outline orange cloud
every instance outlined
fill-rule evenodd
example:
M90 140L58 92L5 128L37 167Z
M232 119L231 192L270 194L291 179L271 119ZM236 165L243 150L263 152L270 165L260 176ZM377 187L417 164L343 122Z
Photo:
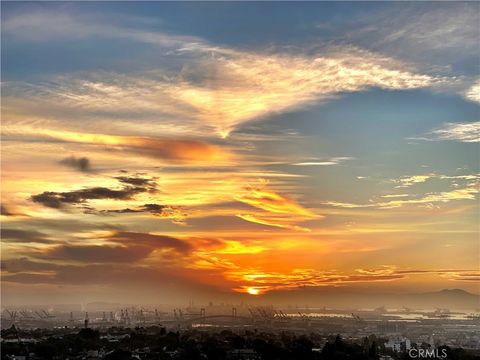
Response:
M386 271L367 273L347 274L335 271L319 271L312 269L293 269L290 273L270 272L269 273L256 270L234 270L227 274L228 279L244 284L242 284L233 290L237 291L252 294L250 289L256 289L255 295L276 290L282 290L295 289L307 286L312 287L343 284L347 283L358 282L387 281L403 279L407 275L396 273L393 271Z
M236 200L266 211L274 213L287 214L293 214L311 218L319 217L315 213L305 208L293 200L271 191L265 190L260 187L247 187L247 192L235 197Z
M268 226L277 227L287 229L302 231L307 231L307 232L311 231L310 229L290 224L291 220L280 217L261 218L251 214L237 214L236 216L246 221L247 221Z
M266 250L266 247L258 244L252 243L243 244L242 242L237 241L225 240L222 245L224 246L220 249L213 252L220 254L254 254L262 252Z
M20 132L24 135L31 135L56 139L62 141L95 145L103 145L114 149L126 151L131 151L171 162L200 162L204 163L225 162L232 159L232 155L215 145L196 140L170 139L156 138L136 136L127 136L89 133L81 133L69 131L31 128L22 128L14 130L13 128L13 132Z
M261 185L257 187L247 187L245 192L235 196L236 200L264 211L254 214L237 214L236 216L246 221L274 227L303 231L309 231L309 229L295 225L295 223L322 217L316 214L312 211L304 207L292 199L271 191L263 189L264 180Z
M352 273L346 273L338 271L322 271L311 269L294 269L289 272L266 272L256 269L249 269L243 270L233 269L225 275L230 280L240 284L233 290L253 295L257 295L271 291L278 290L282 290L297 289L303 287L315 287L331 285L343 285L351 283L363 283L393 281L405 279L408 275L424 275L435 274L453 281L478 281L480 275L478 271L461 269L462 270L397 270L396 266L390 265L384 265L378 268L362 269L357 269Z

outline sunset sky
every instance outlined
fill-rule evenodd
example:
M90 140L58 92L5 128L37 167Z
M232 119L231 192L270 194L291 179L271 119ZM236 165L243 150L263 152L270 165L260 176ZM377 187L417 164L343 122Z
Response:
M479 210L478 195L480 111L479 44L480 3L354 3L342 2L274 3L46 2L2 2L2 299L4 303L57 303L99 301L175 302L190 299L256 299L277 293L288 294L327 287L350 288L358 291L416 293L455 287L479 294Z

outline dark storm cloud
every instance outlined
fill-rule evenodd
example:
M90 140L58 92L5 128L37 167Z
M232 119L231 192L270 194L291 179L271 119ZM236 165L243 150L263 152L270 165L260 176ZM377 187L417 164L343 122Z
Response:
M114 178L119 181L121 183L129 185L147 187L153 187L154 190L156 186L155 182L156 178L147 178L132 176L119 176Z
M156 191L156 178L147 178L135 176L120 176L114 178L123 186L119 189L113 189L105 187L96 187L76 190L65 192L60 192L48 191L35 195L31 196L31 200L44 206L57 209L62 208L65 204L76 205L81 204L87 211L87 213L96 213L95 209L90 207L85 204L89 200L105 199L122 200L130 200L137 194ZM135 212L135 210L130 211L126 208L124 212Z
M140 209L123 208L125 209L107 210L103 210L99 212L94 210L95 209L88 209L87 213L115 213L119 214L132 213L137 213L144 212Z
M117 246L95 245L80 246L72 245L60 245L49 250L41 257L47 259L68 260L92 263L133 263L148 257L154 249L150 247L133 245L134 246Z
M90 188L66 192L44 192L40 194L31 196L31 200L44 206L59 209L65 204L76 204L83 203L89 200L104 199L127 200L140 193L148 191L148 189L141 187L127 187L117 190L104 187L93 187L95 188Z
M142 209L151 213L158 214L160 214L168 207L164 205L154 204L146 204L142 206Z
M135 232L117 232L108 238L109 240L124 243L130 243L141 244L149 247L156 248L169 248L181 253L186 253L192 250L192 245L185 241L181 239L169 236Z
M2 241L8 242L23 243L51 243L52 241L47 238L43 233L36 231L16 229L8 229L2 228L0 232Z
M0 204L0 214L4 216L14 216L15 214L8 210L7 207L2 204L1 206Z
M80 157L78 158L74 156L63 158L59 163L67 167L69 167L82 172L87 172L91 171L91 167L90 160L86 157Z
M134 208L126 208L122 209L106 210L96 211L93 209L89 209L89 213L113 214L138 213L150 213L154 215L161 216L165 215L166 216L170 215L176 211L177 209L173 207L165 205L156 204L150 203L152 204L145 204L141 206Z

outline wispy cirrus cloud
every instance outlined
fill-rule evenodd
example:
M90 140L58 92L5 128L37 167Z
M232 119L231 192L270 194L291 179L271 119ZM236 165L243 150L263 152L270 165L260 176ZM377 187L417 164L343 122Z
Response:
M154 31L141 31L104 24L87 16L67 13L57 17L41 12L9 18L4 25L6 33L15 36L35 38L89 36L121 37L148 43L169 50L167 57L171 62L183 64L181 71L155 70L137 74L100 73L62 76L37 84L7 83L5 88L13 98L29 93L36 104L50 104L48 112L56 108L60 112L66 112L60 108L74 109L78 113L108 116L123 114L141 114L153 120L160 115L168 120L181 119L197 131L199 126L213 128L222 138L246 122L262 119L272 114L289 111L333 98L341 94L362 91L372 88L395 90L405 90L429 87L451 81L445 78L419 72L399 60L353 46L325 46L314 53L301 50L294 52L258 52L225 47L213 46L204 40L193 37L172 35Z
M469 143L473 143L480 142L480 121L476 121L472 122L446 123L442 125L442 126L432 130L424 136L410 138L413 140L438 141L455 141Z
M353 160L355 158L351 157L332 157L334 158L324 159L311 159L308 161L294 163L291 165L300 166L322 166L337 165L349 160Z
M424 183L431 180L435 179L446 180L458 180L467 181L478 180L479 176L478 174L458 175L448 175L433 173L428 174L416 175L409 176L405 176L400 178L392 179L391 182L399 184L395 188L403 188L410 187L415 184Z
M411 195L407 194L386 194L388 195L383 195L380 197L385 198L399 198L408 197Z
M478 120L477 122L467 123L446 123L443 127L433 130L431 133L434 139L439 140L449 140L474 143L472 142L480 142L480 123Z
M200 65L195 72L210 74L200 83L181 81L169 89L173 96L198 110L201 115L213 123L219 133L225 135L242 123L263 117L271 113L287 111L317 101L326 100L341 93L359 91L374 87L389 89L411 89L429 86L443 80L427 75L417 74L398 61L391 59L353 47L333 47L311 56L296 54L263 54L233 50L219 50L217 55Z
M369 12L367 16L356 19L350 24L346 38L357 43L364 44L370 48L411 59L418 63L431 64L436 64L445 70L450 70L447 60L460 58L464 59L472 54L477 55L476 48L478 40L478 9L475 3L462 3L450 4L440 7L433 7L418 3L416 4L398 5L376 11Z
M422 183L430 179L435 177L435 174L429 174L425 175L419 175L409 176L403 177L399 179L392 180L400 185L395 186L398 188L404 188L412 186L414 184Z
M46 10L39 8L13 14L2 22L2 33L14 37L17 41L30 42L48 42L57 40L93 38L98 37L109 39L127 39L164 47L173 47L192 48L196 45L200 46L203 41L195 36L174 35L155 31L149 31L138 27L121 25L116 18L100 16L98 14L86 13L64 9L50 9ZM151 20L145 17L131 17L138 23L145 25L152 24ZM122 20L128 20L128 17L123 17Z
M480 79L478 79L466 90L464 94L466 99L476 102L480 102Z
M478 81L472 86L478 74L477 66L478 62L478 8L475 3L448 3L441 7L433 7L423 3L400 4L370 12L364 17L354 18L353 22L343 25L347 30L345 40L374 51L378 51L411 62L424 71L451 76L456 79L435 89L440 92L459 95L468 100L478 102Z
M385 202L374 202L361 204L330 201L323 203L326 205L344 208L365 208L370 207L387 209L399 207L407 205L436 204L434 203L446 203L459 200L475 200L477 195L479 192L478 186L474 184L470 186L449 191L440 192L427 194L423 196L415 197L408 199L393 200Z
M419 194L388 194L379 196L386 201L371 200L367 203L356 203L329 201L323 203L326 205L348 209L361 208L377 208L384 209L395 208L410 205L423 205L443 203L460 200L475 200L479 191L478 184L479 174L459 175L448 175L431 173L429 174L407 176L391 180L393 182L399 184L394 188L409 188L416 184L420 184L434 179L441 180L452 181L455 188L444 191L430 192Z

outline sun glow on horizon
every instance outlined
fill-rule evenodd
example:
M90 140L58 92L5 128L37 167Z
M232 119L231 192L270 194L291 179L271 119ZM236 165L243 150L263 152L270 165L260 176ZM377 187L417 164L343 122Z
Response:
M258 288L252 287L248 287L247 289L247 293L251 295L258 295L260 294L260 290Z

